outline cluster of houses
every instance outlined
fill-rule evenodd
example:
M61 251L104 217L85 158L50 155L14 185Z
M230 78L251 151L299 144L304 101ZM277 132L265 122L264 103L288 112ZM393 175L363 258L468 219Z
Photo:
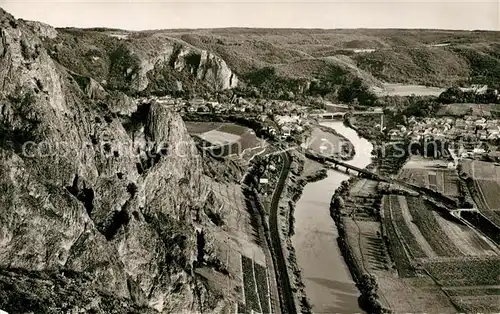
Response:
M274 100L270 101L257 101L255 102L249 101L241 97L237 98L236 97L230 102L224 103L220 103L216 101L208 101L201 98L197 98L188 100L177 98L172 98L168 96L158 97L153 96L141 100L145 102L150 102L154 101L165 105L172 106L173 109L180 112L216 113L219 114L244 113L268 115L281 114L289 114L302 115L306 113L308 108L289 101L278 101Z
M309 122L307 118L308 112L308 108L289 101L274 101L258 102L254 103L243 98L237 98L228 103L222 103L200 99L196 99L186 100L178 98L172 98L168 96L160 97L152 97L141 99L140 102L156 102L170 107L175 111L180 112L206 114L212 113L219 114L248 114L261 121L273 120L277 123L272 123L267 127L267 131L270 135L279 137L285 139L293 135L302 133Z
M296 114L286 115L275 115L274 118L275 121L278 125L281 131L281 138L287 138L294 134L299 134L303 132L305 128L308 124L307 115L304 113L300 115Z
M494 119L487 119L483 117L466 116L463 118L453 118L449 117L437 118L426 118L421 120L417 120L413 117L408 120L407 126L398 125L395 129L391 129L388 133L393 140L409 137L413 140L418 140L423 137L430 136L437 138L441 138L449 140L462 140L468 142L493 141L500 139L500 120Z

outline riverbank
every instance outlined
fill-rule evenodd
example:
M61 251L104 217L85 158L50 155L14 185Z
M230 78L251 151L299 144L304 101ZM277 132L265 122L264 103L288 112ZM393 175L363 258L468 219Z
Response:
M377 188L378 183L373 181L356 177L351 177L341 183L340 187L336 189L332 197L330 207L330 213L331 217L334 221L339 233L337 241L342 253L342 255L357 286L361 294L359 298L359 303L362 309L369 313L390 313L391 309L378 289L377 277L367 270L362 252L363 248L361 233L364 232L370 233L372 226L380 223L380 207L382 195ZM373 147L377 147L379 140L378 136L374 136L373 131L366 132L367 128L360 128L355 126L350 119L345 119L344 125L356 131L357 135L370 141ZM357 208L362 208L367 209L367 216L373 218L374 222L366 222L366 216L363 216L365 226L361 226L354 218L356 214ZM372 157L371 161L365 168L372 170L376 170L378 168L380 161L377 157ZM382 248L379 252L379 256L382 260L389 259L388 252ZM372 236L376 237L381 235L375 231ZM353 208L349 208L349 202L354 205ZM361 185L361 187L356 188L356 185ZM367 186L367 182L372 183ZM372 246L372 250L377 249ZM358 195L359 191L363 194Z
M370 272L363 254L364 246L367 246L363 238L363 234L369 234L372 239L380 235L377 231L372 232L373 226L379 224L380 218L380 210L381 196L375 189L373 195L365 196L358 198L352 194L352 187L361 181L357 178L352 178L343 182L341 186L337 189L332 197L330 212L331 218L335 221L339 234L337 241L344 259L355 282L361 294L359 299L359 303L362 309L368 313L387 313L391 312L387 303L383 301L378 288L377 277ZM365 209L369 208L373 210L364 213L362 225L354 218L359 212L355 213L356 207ZM381 263L389 261L388 253L379 247L376 255L380 258ZM372 246L364 248L374 251L378 249ZM352 204L356 205L351 207Z
M288 255L287 264L296 290L297 299L299 300L301 313L312 313L312 307L309 299L305 291L305 286L303 283L301 271L297 263L296 252L291 239L294 234L294 210L297 202L302 194L304 188L307 184L319 181L327 177L327 169L317 162L314 168L309 166L314 162L296 153L292 158L296 159L300 165L301 171L298 173L292 173L292 177L289 183L286 197L280 209L280 214L288 218L288 223L284 224L287 231L281 239L285 239L287 255ZM284 206L286 202L288 206Z
M338 232L335 225L330 216L329 211L331 196L333 192L348 176L344 173L326 169L326 176L322 174L316 178L314 168L309 174L303 173L303 179L309 176L314 182L307 182L298 192L299 196L292 213L294 220L291 241L296 253L296 267L301 270L301 279L312 308L312 312L361 312L358 303L359 292L339 249L337 242ZM363 167L370 162L371 155L365 151L371 146L368 142L358 138L354 130L345 128L341 122L326 122L320 130L329 132L352 145L354 152L361 152L358 156L354 153L349 156L349 162L357 166ZM359 141L354 145L351 140ZM308 160L311 164L316 162ZM337 129L343 130L339 133Z
M281 219L280 224L282 227L280 234L280 238L283 244L283 252L286 257L288 272L295 297L299 304L301 313L312 313L312 306L308 297L307 297L300 268L297 263L297 258L296 251L291 240L294 234L294 212L297 202L300 198L307 184L317 182L325 179L328 175L328 171L325 166L313 160L307 158L302 154L295 152L291 152L290 156L292 164L279 205L279 216ZM346 143L352 146L349 140L331 128L321 126L321 130L325 132L329 132L340 138ZM352 159L353 153L349 157L344 159ZM354 153L354 148L349 151Z
M310 161L301 154L296 152L290 152L291 164L290 171L287 179L279 202L278 213L280 229L280 240L282 244L283 254L285 257L290 281L295 298L301 313L312 313L312 307L309 299L306 293L301 271L297 264L297 260L296 251L292 243L291 238L294 233L294 210L297 202L300 197L305 186L309 183L319 181L327 176L326 169L321 165L316 167L310 168Z

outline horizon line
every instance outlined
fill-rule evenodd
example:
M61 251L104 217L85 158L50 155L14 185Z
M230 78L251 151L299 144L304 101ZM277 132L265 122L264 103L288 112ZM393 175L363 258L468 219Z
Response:
M101 29L104 30L109 30L131 32L163 31L186 31L209 30L250 30L254 29L259 30L319 30L323 31L348 30L371 30L375 31L379 30L383 31L384 30L403 31L407 30L420 31L442 31L465 32L500 32L500 29L468 29L446 28L432 28L420 27L412 28L390 27L377 27L373 28L369 27L353 27L331 28L307 27L276 27L254 26L229 26L207 27L195 27L189 28L183 27L175 28L162 28L140 29L126 29L107 26L94 26L90 27L70 26L56 26L40 21L36 21L19 18L21 20L42 23L53 27L57 29L70 29L93 30Z

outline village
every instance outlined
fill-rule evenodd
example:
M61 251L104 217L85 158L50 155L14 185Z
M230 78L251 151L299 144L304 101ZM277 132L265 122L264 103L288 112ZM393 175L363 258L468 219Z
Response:
M424 138L440 139L452 144L459 144L459 157L466 158L476 158L480 159L489 158L496 160L500 159L500 153L497 149L500 139L500 120L496 119L487 119L483 117L469 116L464 116L463 118L445 117L429 118L418 119L414 117L409 118L406 126L400 124L395 128L388 131L388 135L393 142L407 138L414 142L417 142Z
M214 101L207 101L203 99L194 99L188 100L177 98L172 98L168 96L162 97L152 97L140 99L140 102L150 102L155 101L166 106L170 106L173 110L182 114L195 114L204 115L215 114L220 116L225 115L242 115L259 121L266 125L266 131L270 136L282 139L287 139L294 135L301 134L310 123L309 116L311 111L309 107L302 106L290 101L266 101L266 103L258 102L254 103L241 97L237 98L230 102L225 103L221 103Z

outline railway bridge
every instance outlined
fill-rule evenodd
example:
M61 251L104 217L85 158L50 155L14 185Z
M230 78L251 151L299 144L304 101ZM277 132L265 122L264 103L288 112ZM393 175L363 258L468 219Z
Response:
M329 164L332 168L340 170L343 168L345 173L357 173L358 176L360 176L379 181L389 182L391 179L380 175L369 170L357 167L339 159L329 156L322 155L310 150L306 151L306 156L317 161L325 164Z
M325 120L343 120L345 116L346 113L345 112L341 112L331 113L327 112L325 113L321 113L311 114L312 117L314 117Z
M364 115L373 115L374 117L383 116L383 112L379 111L351 111L347 112L327 112L311 114L310 116L325 120L343 120L347 113L349 116Z

